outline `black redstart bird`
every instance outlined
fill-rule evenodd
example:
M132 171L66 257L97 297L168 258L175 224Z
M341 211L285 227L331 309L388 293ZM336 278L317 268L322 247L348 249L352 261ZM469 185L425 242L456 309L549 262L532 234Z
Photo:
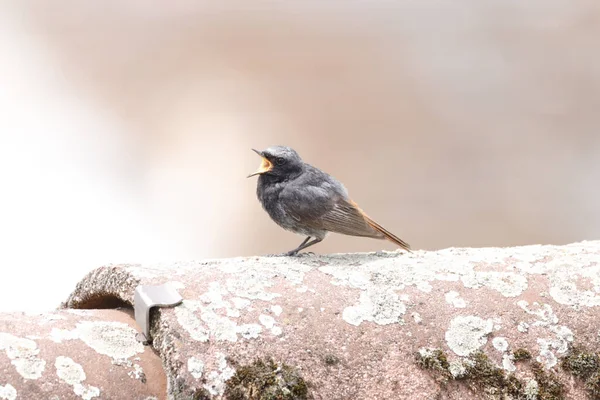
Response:
M307 237L298 247L284 254L289 256L296 255L299 251L322 241L329 232L358 236L389 240L410 253L410 246L405 242L378 224L365 214L349 197L346 188L332 176L304 162L295 150L282 146L275 146L262 151L251 149L263 158L259 169L248 177L259 175L257 187L257 195L264 209L276 223L285 229Z

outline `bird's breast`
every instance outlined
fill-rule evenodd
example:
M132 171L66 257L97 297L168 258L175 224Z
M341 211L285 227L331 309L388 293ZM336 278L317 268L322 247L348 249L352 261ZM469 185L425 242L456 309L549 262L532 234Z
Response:
M299 228L297 221L286 211L286 207L282 202L280 195L285 187L286 182L280 182L274 183L263 180L261 181L262 176L261 175L257 188L257 196L263 208L269 215L273 221L283 228L297 233Z

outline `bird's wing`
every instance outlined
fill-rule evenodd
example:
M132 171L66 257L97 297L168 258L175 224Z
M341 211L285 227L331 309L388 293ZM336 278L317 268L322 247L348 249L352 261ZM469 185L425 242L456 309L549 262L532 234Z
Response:
M346 197L344 192L337 190L328 183L324 182L319 186L303 186L301 190L284 190L281 194L281 200L286 212L293 218L302 224L312 228L348 235L387 239L395 243L405 250L409 250L410 246L399 238L383 228L369 217L352 201Z

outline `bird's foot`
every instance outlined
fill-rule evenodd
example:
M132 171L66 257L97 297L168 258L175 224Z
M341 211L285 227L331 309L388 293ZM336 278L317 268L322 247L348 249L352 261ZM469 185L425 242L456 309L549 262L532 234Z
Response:
M300 257L306 257L315 256L315 253L313 252L305 252L301 253L297 252L295 253L289 252L285 254L289 256ZM290 254L291 253L293 254Z
M298 251L297 250L293 250L282 254L284 256L292 256L290 257L296 256L298 255Z

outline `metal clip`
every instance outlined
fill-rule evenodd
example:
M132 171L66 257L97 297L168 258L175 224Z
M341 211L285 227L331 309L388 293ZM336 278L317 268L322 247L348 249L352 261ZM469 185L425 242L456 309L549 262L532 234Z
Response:
M181 303L183 299L179 293L169 283L157 286L141 285L136 287L134 297L134 314L136 322L142 330L142 334L138 335L138 340L146 344L152 340L150 336L150 309L154 307L172 307Z

